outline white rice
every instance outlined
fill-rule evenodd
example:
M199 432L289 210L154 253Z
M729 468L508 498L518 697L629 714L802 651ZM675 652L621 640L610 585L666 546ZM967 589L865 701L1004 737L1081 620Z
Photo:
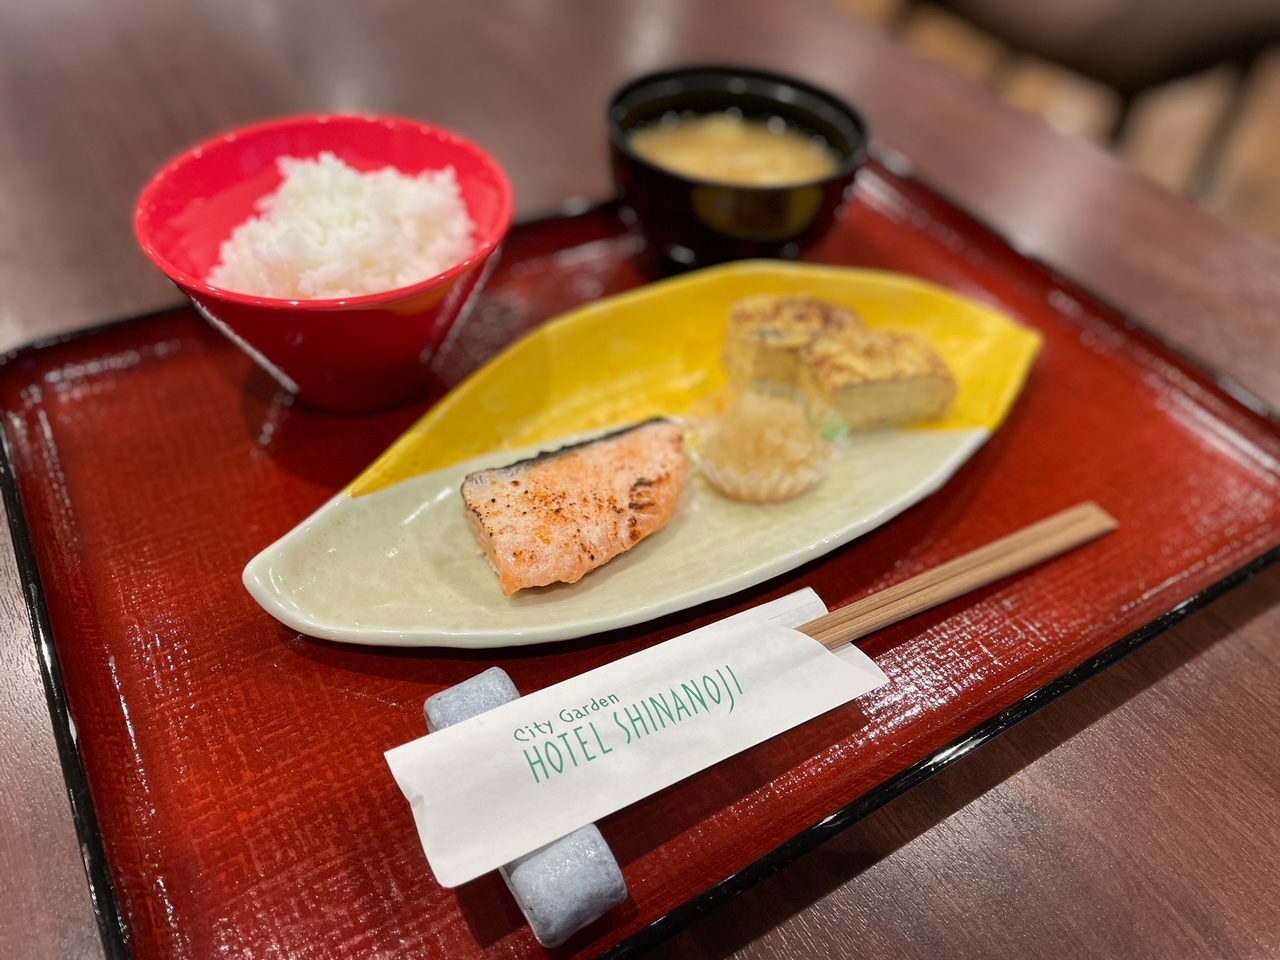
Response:
M473 227L451 166L409 177L390 167L371 173L359 173L328 151L313 159L282 157L278 162L284 181L276 192L258 201L259 214L238 226L220 248L220 262L208 274L207 283L228 291L284 299L323 299L352 297L404 287L425 280L464 260L474 250Z

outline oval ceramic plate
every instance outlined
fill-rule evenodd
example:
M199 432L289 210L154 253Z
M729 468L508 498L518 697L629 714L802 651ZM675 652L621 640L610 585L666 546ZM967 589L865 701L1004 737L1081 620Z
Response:
M600 301L550 322L506 350L436 405L358 478L299 526L253 559L243 572L245 585L264 608L287 625L311 636L358 643L415 646L494 647L567 639L644 621L744 589L817 557L871 530L939 488L1000 424L1025 380L1041 339L1002 314L929 284L898 274L767 261L747 261L697 272ZM739 297L764 292L803 293L853 306L871 327L915 330L928 336L954 371L960 390L948 418L924 426L860 435L838 445L823 481L812 492L787 503L761 506L733 502L715 493L694 470L670 525L579 581L505 595L469 531L458 488L466 472L505 463L650 416L681 416L710 405L725 385L720 357L730 304Z

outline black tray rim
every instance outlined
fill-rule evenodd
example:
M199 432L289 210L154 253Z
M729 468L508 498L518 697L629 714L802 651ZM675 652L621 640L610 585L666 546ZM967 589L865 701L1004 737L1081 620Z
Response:
M878 785L598 955L599 960L628 960L644 955L685 928L924 781L961 760L1280 560L1280 545L1251 560L901 772ZM0 409L0 497L5 507L59 760L85 869L91 901L106 960L132 960L133 955L75 729L36 556L34 540L22 499L4 409ZM1178 345L1039 258L1021 253L1006 237L897 162L893 151L872 150L872 161L894 180L914 185L943 200L958 215L1062 287L1102 308L1120 321L1127 333L1146 339L1217 387L1229 401L1280 430L1280 413L1236 379L1206 366ZM32 354L188 309L186 302L179 300L168 306L35 339L0 355L0 375ZM617 212L618 197L594 204L571 203L561 211L520 220L512 228L523 231L573 219Z
M54 738L88 884L91 903L107 960L130 960L132 953L90 788L86 769L74 726L43 587L39 574L34 543L21 496L7 424L0 422L0 492L8 517L17 568L30 621ZM37 344L52 345L68 338L58 337ZM85 330L100 330L117 324L112 323Z

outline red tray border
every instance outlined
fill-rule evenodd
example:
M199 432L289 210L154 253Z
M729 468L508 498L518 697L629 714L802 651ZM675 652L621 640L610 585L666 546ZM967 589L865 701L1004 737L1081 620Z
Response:
M1006 732L1047 705L1280 560L1280 545L1258 556L973 729L894 776L603 953L602 960L621 960L640 956L705 915L901 795ZM45 597L38 570L34 542L22 501L8 432L0 421L0 493L8 515L11 536L67 794L82 853L92 905L107 960L131 960L132 954L73 723ZM1023 260L1120 318L1129 334L1149 339L1180 363L1194 369L1250 413L1280 430L1280 415L1238 381L1210 369L1131 316L1038 259L1018 253ZM46 349L166 314L185 305L179 301L172 306L39 339L13 349L0 358L0 370ZM617 207L616 199L571 214L535 218L517 223L520 230ZM977 227L1010 249L1014 249L1001 234L962 210L958 211ZM909 175L898 178L918 184L950 204L951 200Z

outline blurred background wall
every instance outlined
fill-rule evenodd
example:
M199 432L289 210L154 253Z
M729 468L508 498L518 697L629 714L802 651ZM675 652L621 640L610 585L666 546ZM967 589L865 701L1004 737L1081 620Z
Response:
M872 0L830 0L849 14L873 21L909 47L955 72L963 81L982 84L1011 104L1037 114L1062 134L1090 139L1107 147L1150 178L1213 209L1235 223L1280 241L1280 0Z

